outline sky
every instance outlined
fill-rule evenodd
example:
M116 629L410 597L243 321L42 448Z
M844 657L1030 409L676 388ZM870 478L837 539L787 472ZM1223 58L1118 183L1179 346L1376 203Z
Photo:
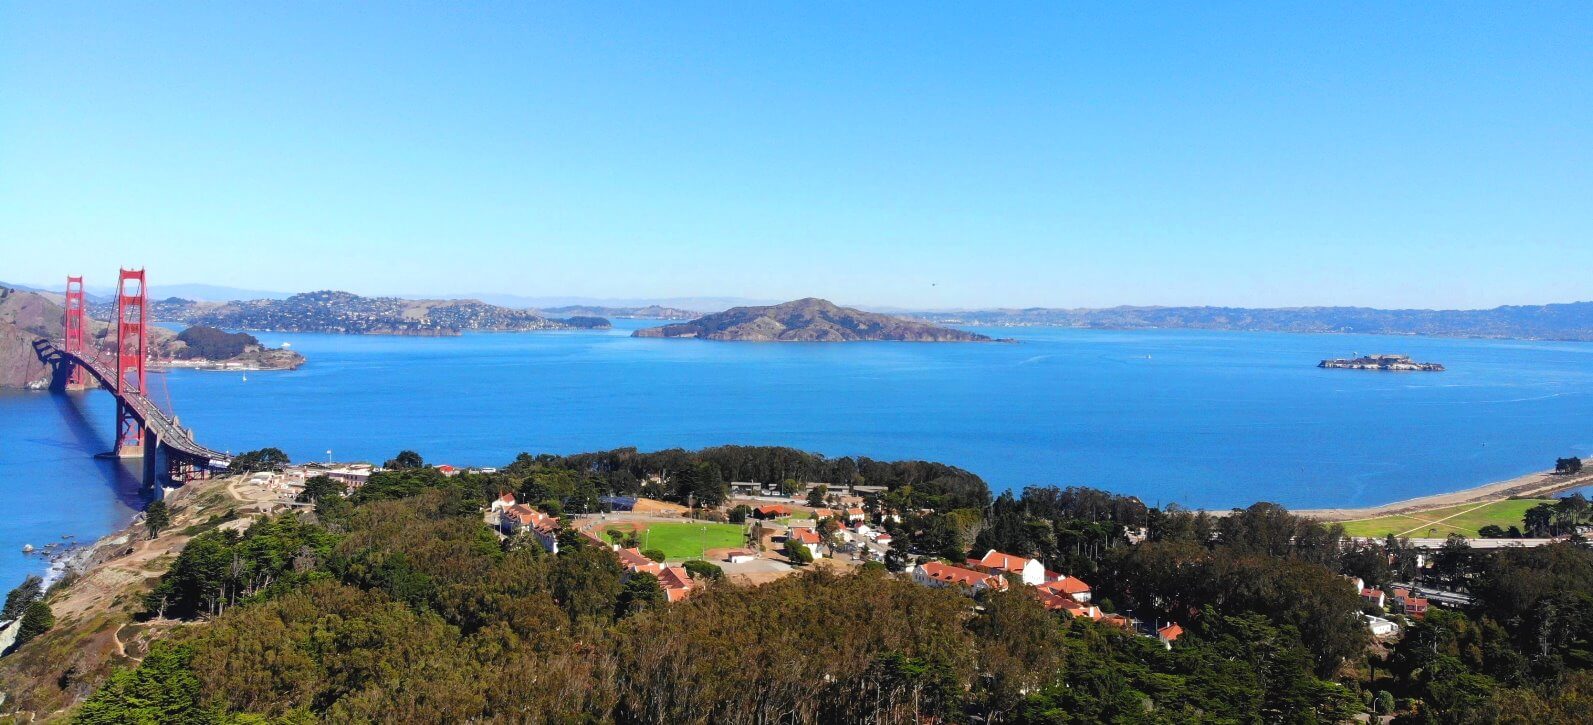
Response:
M1593 299L1593 3L837 3L203 3L0 3L0 281L52 285L71 272L108 286L118 265L147 267L152 284L197 282L267 290L343 289L369 294L792 298L817 295L844 303L915 308L1150 305L1484 307Z

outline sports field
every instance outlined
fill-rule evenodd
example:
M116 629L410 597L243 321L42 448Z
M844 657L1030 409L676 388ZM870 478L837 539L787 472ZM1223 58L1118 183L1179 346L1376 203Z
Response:
M1465 504L1402 515L1388 516L1342 522L1348 535L1356 537L1383 537L1390 533L1413 538L1443 538L1454 532L1475 539L1480 528L1492 524L1507 530L1510 526L1521 526L1525 511L1548 500L1542 499L1517 499L1478 504Z
M662 522L658 523L620 525L608 527L604 530L636 530L641 549L660 549L669 561L678 561L701 558L706 549L742 547L745 540L742 526L735 524L726 524L706 522Z

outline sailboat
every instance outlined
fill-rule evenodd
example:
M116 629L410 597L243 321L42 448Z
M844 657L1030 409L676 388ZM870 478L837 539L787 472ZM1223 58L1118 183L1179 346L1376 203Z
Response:
M248 380L247 375L245 372L242 376L242 382L247 382Z

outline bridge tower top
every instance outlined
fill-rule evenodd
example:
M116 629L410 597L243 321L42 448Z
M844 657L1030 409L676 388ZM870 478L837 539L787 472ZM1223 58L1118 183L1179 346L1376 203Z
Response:
M146 389L147 329L147 290L144 270L121 269L118 283L117 304L117 353L118 367L117 392L122 393L134 392L143 393Z
M147 328L147 289L144 269L130 270L125 268L120 270L117 295L117 349L116 394L119 400L117 415L118 419L117 454L123 457L148 456L145 466L146 480L152 480L154 450L146 450L145 421L138 416L129 401L143 397L146 390Z
M69 276L67 280L64 310L63 330L64 350L69 353L81 356L84 351L84 337L86 314L86 306L83 285L83 278L79 276ZM84 386L87 377L81 366L73 365L67 381L68 385L75 389Z

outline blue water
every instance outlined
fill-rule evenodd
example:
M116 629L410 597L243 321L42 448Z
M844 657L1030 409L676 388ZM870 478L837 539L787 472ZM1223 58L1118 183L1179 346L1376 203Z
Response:
M416 448L431 462L498 466L520 452L585 452L619 446L692 448L723 443L787 445L828 454L939 460L975 471L998 489L1033 484L1086 484L1139 495L1150 503L1222 508L1268 498L1293 507L1375 504L1490 482L1548 468L1558 456L1593 453L1593 344L1181 331L1096 331L1031 328L984 330L1021 339L1020 344L758 344L629 338L628 332L647 323L622 320L617 330L415 338L259 333L268 344L290 343L311 361L299 371L249 374L179 371L160 377L182 419L208 446L237 451L275 444L296 459L384 460L403 447ZM79 504L36 509L50 520L0 525L0 555L64 532L51 527L116 518L126 486L102 478L108 464L84 461L85 454L109 446L109 396L89 394L89 428L63 421L62 404L45 393L0 398L0 484L12 488L50 480L57 491L39 498ZM1317 360L1356 353L1395 352L1447 364L1445 373L1386 373L1315 368Z
M43 574L49 565L43 548L49 544L88 543L119 527L146 504L135 471L119 460L95 459L95 454L111 450L114 406L109 395L84 393L58 395L0 391L0 493L5 499L0 514L0 590L10 589L28 573ZM20 550L26 544L32 544L40 553L25 555Z

